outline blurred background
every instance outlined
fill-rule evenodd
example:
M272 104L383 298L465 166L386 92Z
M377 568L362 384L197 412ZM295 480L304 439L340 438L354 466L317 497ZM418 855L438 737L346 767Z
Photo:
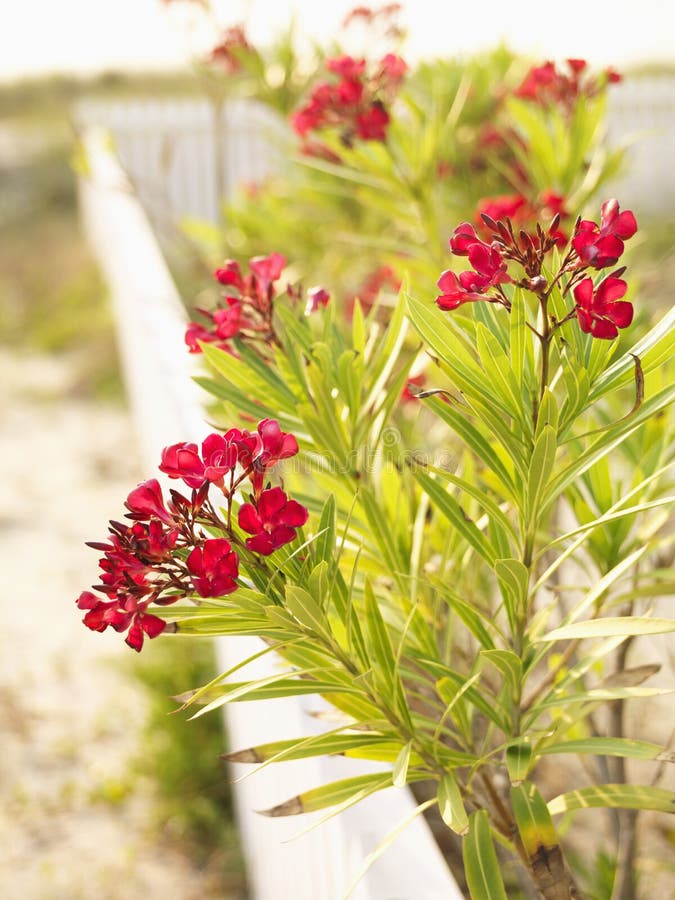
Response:
M181 294L188 305L206 283L223 218L222 200L233 200L243 181L258 181L276 166L266 113L232 112L242 144L231 144L223 168L211 115L228 94L227 71L208 66L222 30L242 23L253 46L272 45L295 19L295 65L309 72L315 45L364 52L341 29L353 2L215 2L208 13L197 0L78 0L3 2L0 41L0 450L1 597L3 626L0 636L0 729L4 773L0 786L0 887L5 898L139 898L151 892L179 899L245 896L245 880L226 775L215 761L224 744L217 716L186 725L167 698L213 677L212 650L156 642L138 659L113 635L94 635L82 628L73 600L96 578L94 557L83 541L103 539L106 519L120 515L122 497L147 474L125 400L107 288L78 219L77 180L88 176L81 134L93 124L109 128L130 180L146 207ZM403 5L404 55L411 64L438 56L468 59L501 46L529 63L583 57L595 68L611 66L625 76L610 92L607 120L609 144L628 143L627 162L614 184L623 206L631 206L645 228L634 254L639 263L641 299L655 310L666 303L675 268L672 243L675 137L675 8L658 0L590 4L579 0L545 6L538 2L439 3L417 0Z

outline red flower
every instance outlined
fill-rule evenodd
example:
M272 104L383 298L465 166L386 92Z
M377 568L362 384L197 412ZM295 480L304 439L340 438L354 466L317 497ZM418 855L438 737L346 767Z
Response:
M163 449L161 455L160 471L175 479L181 478L190 487L197 489L202 485L205 479L204 472L204 465L199 455L197 445L190 442L182 442L170 446Z
M222 349L226 349L227 345L219 339L218 335L214 332L209 330L200 323L190 322L187 326L184 339L190 353L199 353L203 352L198 342L209 343L214 343Z
M134 598L129 598L122 607L118 601L107 602L99 600L93 593L84 591L77 600L78 608L87 610L82 622L90 629L99 632L104 632L109 626L118 632L129 631L125 641L130 647L138 652L143 648L144 636L155 638L165 630L166 622L162 619L146 612L147 602L137 603Z
M196 443L185 442L172 445L163 449L159 469L170 477L176 479L181 478L190 488L199 489L207 482L212 482L222 487L224 475L236 467L238 455L237 446L228 437L213 433L203 441L200 455Z
M458 225L449 241L451 251L454 255L461 256L468 256L469 247L476 243L481 243L481 239L478 236L472 224L465 222Z
M212 315L215 326L215 335L222 340L225 341L237 335L246 320L242 319L242 304L236 297L225 297L227 307L216 309Z
M219 283L225 286L232 286L242 293L246 292L244 282L242 277L239 265L235 260L226 260L224 266L215 270L214 276Z
M160 485L156 479L151 479L138 485L128 496L125 503L131 514L131 518L142 520L147 520L154 517L170 525L174 524L173 517L165 507Z
M345 146L351 146L355 137L365 140L385 141L390 116L385 104L391 102L407 69L405 62L393 54L386 54L375 67L369 67L364 59L356 59L346 55L325 61L327 70L340 79L334 84L323 82L315 86L307 103L292 115L291 119L294 129L305 138L309 132L326 128L337 128Z
M222 538L216 538L207 540L193 549L187 558L186 563L194 588L201 597L218 597L231 593L237 589L236 579L238 575L238 557L228 541Z
M615 264L624 251L624 242L637 232L637 224L634 214L628 210L621 213L618 202L614 199L610 199L601 206L601 222L599 227L594 221L582 220L571 243L579 258L580 264L600 269Z
M330 293L324 288L320 286L311 287L307 292L307 302L305 308L305 315L309 315L315 312L321 307L326 307L330 300Z
M584 278L574 289L577 318L582 331L603 339L612 339L618 336L618 329L628 327L633 320L633 308L631 303L620 299L625 295L627 288L626 281L609 275L596 289L591 278Z
M476 219L480 227L484 227L481 215L486 214L495 221L499 221L508 218L515 223L524 222L533 215L525 197L519 194L483 198L477 206Z
M397 85L404 77L408 67L405 61L400 57L391 53L387 53L380 62L380 77L384 78L390 85Z
M246 545L249 549L266 556L296 537L296 528L303 526L308 519L308 511L294 500L289 500L281 488L277 487L262 492L256 504L246 503L240 507L238 517L240 528L254 536L246 540Z
M202 456L204 463L204 475L205 479L222 487L224 475L235 468L238 458L238 452L235 444L225 436L213 432L202 442Z
M325 64L328 71L338 75L343 79L358 80L364 74L366 66L365 58L357 60L347 54L336 58L327 59Z
M390 116L380 102L376 100L368 110L359 113L356 117L356 134L364 140L372 140L385 141L387 128L390 121Z
M425 373L421 373L421 374L409 377L403 390L401 396L401 400L405 403L417 401L417 393L413 393L411 386L419 389L423 388L427 380Z
M239 71L242 67L242 56L247 53L254 53L253 48L248 41L241 25L235 25L225 30L219 44L215 46L208 57L207 62L219 65L231 74Z

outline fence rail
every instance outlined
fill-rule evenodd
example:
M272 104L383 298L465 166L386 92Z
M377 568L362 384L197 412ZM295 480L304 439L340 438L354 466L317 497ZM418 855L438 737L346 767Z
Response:
M99 260L111 292L128 395L148 472L154 474L162 447L178 440L201 440L207 430L196 385L191 381L191 360L183 344L185 319L178 295L145 212L103 132L90 130L83 137L89 172L80 179L81 210L87 236ZM255 813L311 787L339 778L374 770L370 764L336 758L273 765L234 786L235 796L253 900L340 900L362 861L393 827L412 815L416 805L408 789L382 791L300 837L294 837L321 817L318 813L290 819L263 818ZM392 850L375 863L353 892L353 900L463 900L424 819L416 816ZM314 712L323 702L316 697L228 705L227 728L233 748L241 749L264 742L315 733L320 729ZM265 647L256 638L230 638L217 641L219 664L224 672ZM247 667L249 677L264 677L278 672L279 661L266 654Z

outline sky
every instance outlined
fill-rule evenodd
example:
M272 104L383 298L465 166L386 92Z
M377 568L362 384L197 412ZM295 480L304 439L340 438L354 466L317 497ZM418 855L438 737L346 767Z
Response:
M623 66L648 61L675 62L675 3L664 0L570 0L438 0L403 0L404 18L410 32L405 56L412 60L430 56L467 54L505 41L512 49L543 58L585 57L595 65ZM209 42L186 3L173 3L170 10L159 0L0 0L0 80L58 72L90 73L113 68L156 69L178 67ZM302 31L325 42L335 35L344 15L361 0L216 0L223 25L245 21L251 41L263 45L295 14ZM375 0L369 5L380 6L385 0Z

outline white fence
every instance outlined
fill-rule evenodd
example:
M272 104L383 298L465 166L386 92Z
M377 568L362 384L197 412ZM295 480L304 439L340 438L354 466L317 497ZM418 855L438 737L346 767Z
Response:
M112 135L116 151L142 202L155 224L165 225L188 216L212 222L219 221L221 199L231 200L238 187L259 183L279 167L278 149L288 142L290 137L285 123L265 106L248 101L230 101L219 109L206 100L82 101L74 111L75 123L80 130L93 126L104 127Z
M196 386L191 380L191 359L183 343L185 320L179 298L144 211L102 133L91 132L83 136L90 170L80 181L81 207L85 228L111 290L127 388L149 476L155 475L162 446L181 440L200 440L207 431ZM369 765L340 757L273 765L234 786L248 872L252 900L340 900L362 862L390 830L414 813L415 803L407 789L382 791L300 837L294 837L321 817L319 813L284 819L260 817L254 810L268 808L304 790L346 776L373 770ZM463 900L423 817L415 817L393 848L374 864L352 894L353 900ZM260 743L317 732L317 719L309 713L321 706L320 697L234 704L227 707L227 726L232 748L241 749ZM231 638L218 641L219 662L223 672L265 647L255 638ZM264 677L277 671L278 662L266 654L245 670L249 677Z
M675 206L675 76L635 77L610 88L607 123L609 145L627 144L626 171L611 185L611 193L619 198L623 207L637 209L641 215L664 216L673 219Z
M75 111L76 124L104 126L113 134L117 152L154 223L162 227L188 216L212 222L219 221L221 198L231 199L239 186L259 182L279 167L279 151L293 143L286 124L266 108L249 101L230 101L219 111L203 99L103 102L82 102ZM629 144L626 172L611 186L610 192L620 197L623 206L637 208L642 215L671 215L675 204L675 76L631 77L609 89L607 128L610 145Z

